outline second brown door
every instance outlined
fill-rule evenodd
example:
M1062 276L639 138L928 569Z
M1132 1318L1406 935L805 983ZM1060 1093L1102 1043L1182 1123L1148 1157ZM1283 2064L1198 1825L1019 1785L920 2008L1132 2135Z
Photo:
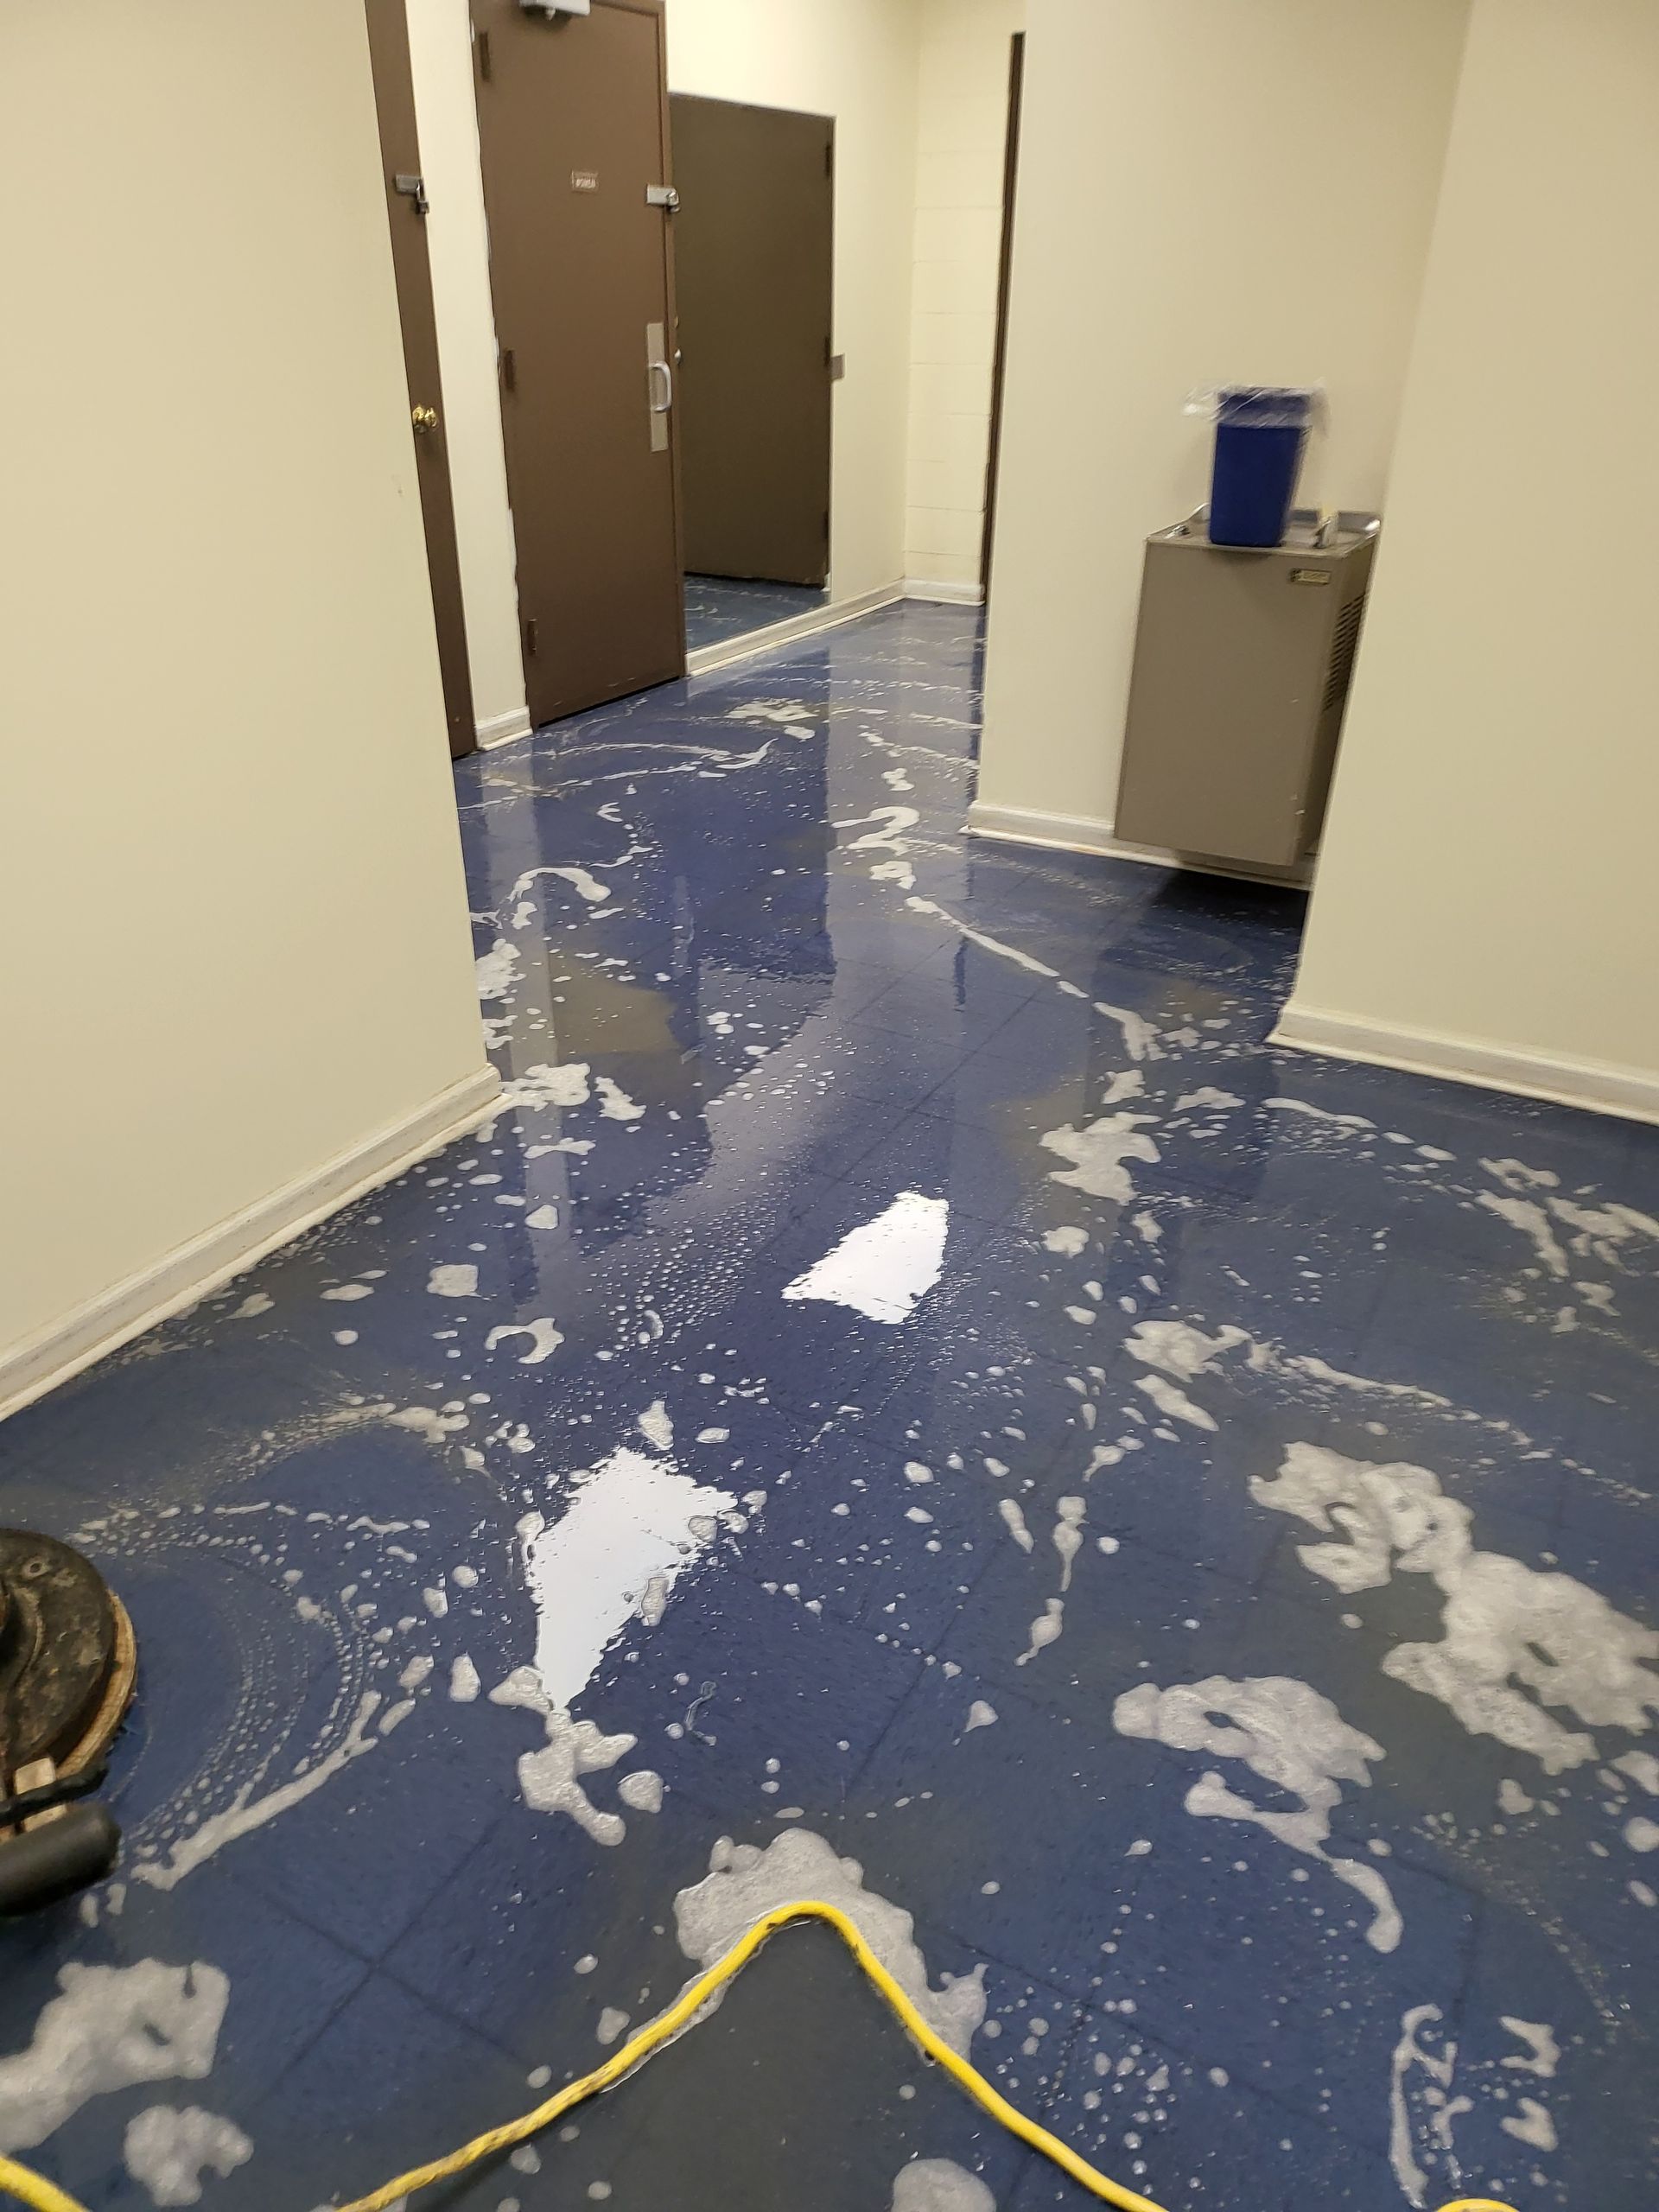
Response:
M472 0L481 149L529 711L538 725L683 673L684 639L676 477L673 266L664 193L670 181L662 0L594 0L589 15L541 16L513 0Z
M676 274L683 354L681 442L686 568L696 574L823 586L829 575L833 255L833 121L821 117L677 94L671 101L680 213L676 217Z

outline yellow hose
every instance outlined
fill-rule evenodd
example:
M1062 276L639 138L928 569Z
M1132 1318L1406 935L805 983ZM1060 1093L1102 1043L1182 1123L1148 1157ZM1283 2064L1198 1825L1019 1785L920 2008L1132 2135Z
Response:
M78 2202L41 2176L0 2155L0 2190L35 2209L36 2212L84 2212Z
M339 2212L384 2212L398 2199L444 2180L531 2139L576 2105L617 2083L690 2022L715 1993L734 1979L773 1933L794 1923L817 1919L833 1928L916 2044L1003 2127L1050 2159L1092 2195L1124 2212L1164 2212L1154 2201L1109 2178L1056 2137L1011 2106L985 2078L933 2031L844 1912L823 1900L804 1900L779 1906L755 1923L733 1948L685 1989L676 2001L601 2066L520 2118L486 2132L454 2152L404 2174L340 2209ZM0 2156L0 2188L39 2212L85 2212L73 2198L31 2171ZM1442 2208L1442 2212L1514 2212L1492 2199L1465 2198Z

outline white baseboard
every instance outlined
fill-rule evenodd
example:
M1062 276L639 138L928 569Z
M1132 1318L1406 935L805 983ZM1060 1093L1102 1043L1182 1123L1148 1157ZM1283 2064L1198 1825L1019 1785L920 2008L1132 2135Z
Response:
M687 653L687 675L699 676L715 672L794 641L814 635L899 602L906 595L903 585L895 583L817 608L741 637Z
M904 596L907 599L944 604L978 606L983 604L985 594L980 585L906 578L902 588Z
M1297 888L1305 888L1312 880L1312 869L1275 870L1120 841L1113 835L1111 824L1102 819L990 804L976 799L970 805L963 828L967 834L995 841L1019 843L1212 874L1233 880Z
M1269 1042L1305 1052L1388 1067L1649 1122L1659 1122L1659 1075L1631 1066L1560 1057L1433 1031L1405 1029L1300 1003L1294 997L1283 1009Z
M246 1268L372 1189L389 1182L418 1160L499 1114L499 1077L486 1065L397 1122L192 1239L0 1356L0 1421L137 1337L224 1285Z
M976 607L983 603L983 591L977 587L907 579L816 608L733 639L688 652L685 670L689 676L707 675L909 599ZM531 734L532 727L527 710L521 709L478 723L477 740L480 750L493 750Z
M526 706L520 707L481 721L476 726L476 741L480 750L492 750L531 734L532 725Z
M694 677L715 672L791 643L805 639L909 599L966 605L982 604L983 594L979 588L905 580L825 605L732 639L687 652L686 673ZM492 750L531 734L531 726L527 711L521 709L478 724L479 749Z

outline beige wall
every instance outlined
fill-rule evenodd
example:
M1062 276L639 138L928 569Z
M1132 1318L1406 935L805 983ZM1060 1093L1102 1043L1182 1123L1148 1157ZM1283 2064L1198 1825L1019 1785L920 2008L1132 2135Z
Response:
M423 168L431 206L426 226L444 393L446 424L475 713L480 736L486 741L528 729L516 588L516 550L507 493L467 0L406 0Z
M977 591L985 500L1012 38L1026 21L1026 0L921 0L906 571L912 582Z
M910 225L915 184L917 48L917 0L668 0L669 73L671 90L834 116L836 121L836 348L846 356L848 374L835 391L831 583L837 600L893 585L902 577L911 284Z
M1659 740L1651 648L1659 597L1659 442L1653 418L1659 327L1659 10L1648 0L1477 0L1390 492L1389 518L1288 1032L1360 1050L1659 1116L1659 946L1651 843L1659 807Z
M20 1349L195 1239L459 1095L482 1062L362 16L333 0L229 8L219 0L80 0L0 11L0 198L7 210L0 405L9 428L0 552L0 704L7 783L0 823L0 1403L18 1380Z
M1382 505L1467 16L1459 0L1029 0L1024 116L978 825L1046 828L1084 843L1110 834L1144 538L1206 497L1210 429L1181 411L1191 388L1223 380L1329 383L1333 430L1305 477L1305 495L1335 505Z

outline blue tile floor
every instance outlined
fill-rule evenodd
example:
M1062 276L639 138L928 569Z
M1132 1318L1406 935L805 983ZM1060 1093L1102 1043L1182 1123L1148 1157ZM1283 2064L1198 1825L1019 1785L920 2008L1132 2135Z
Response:
M685 579L684 595L688 651L693 652L735 640L770 626L820 608L828 601L827 590L810 587L757 581L688 575Z
M98 2207L304 2208L371 2186L586 2069L764 1905L807 1889L850 1898L889 1957L1001 2089L1137 2190L1194 2212L1383 2211L1490 2192L1523 2208L1626 2212L1656 2202L1659 1863L1659 1517L1652 1440L1659 1376L1659 1141L1650 1129L1277 1051L1266 1041L1297 953L1294 897L963 839L979 643L960 612L905 607L757 664L610 708L458 769L486 1018L508 1088L498 1118L0 1431L6 1517L70 1535L98 1558L137 1620L143 1681L112 1790L129 1840L122 1876L80 1906L0 1934L0 2146L34 2158ZM625 2088L444 2199L489 2212L1023 2212L1083 2200L919 2062L824 1932L783 1938L710 2018Z

